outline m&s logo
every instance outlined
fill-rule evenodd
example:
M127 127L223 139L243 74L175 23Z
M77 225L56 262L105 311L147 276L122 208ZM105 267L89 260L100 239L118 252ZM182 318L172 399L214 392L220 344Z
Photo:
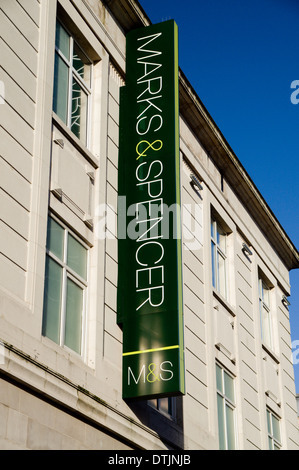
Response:
M130 386L133 382L137 385L139 382L144 383L153 383L163 381L161 382L170 381L173 377L173 363L169 361L165 361L160 364L152 363L147 364L143 364L140 370L136 372L137 371L132 371L131 367L128 367L128 385Z

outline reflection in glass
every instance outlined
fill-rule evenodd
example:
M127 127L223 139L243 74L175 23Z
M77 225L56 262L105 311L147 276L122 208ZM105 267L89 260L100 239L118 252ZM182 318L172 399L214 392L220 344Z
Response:
M71 126L71 130L86 146L87 142L87 96L86 94L75 79L73 79L72 94L72 103Z
M53 110L60 118L82 142L87 147L87 135L88 113L87 105L91 92L91 85L92 63L77 44L73 37L67 32L59 22L57 22L56 29L56 41L55 64L54 79L53 102Z
M90 87L91 81L91 67L89 59L86 56L83 52L77 45L78 44L74 43L73 54L73 66L76 71L80 76L87 86Z

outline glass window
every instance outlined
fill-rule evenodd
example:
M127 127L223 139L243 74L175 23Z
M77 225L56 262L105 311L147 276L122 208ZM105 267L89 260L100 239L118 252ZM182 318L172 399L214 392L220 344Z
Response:
M212 266L212 283L214 288L225 298L227 298L227 281L226 266L227 236L226 232L222 229L221 225L214 219L212 219L211 224L211 244Z
M225 416L224 401L222 397L218 394L217 395L217 403L218 419L218 423L219 443L219 449L221 450L225 450L226 448L226 433Z
M259 305L260 315L261 329L262 341L269 347L273 350L273 344L272 323L272 319L270 307L270 289L269 287L262 278L259 278Z
M234 379L228 372L217 364L216 365L216 376L217 398L218 421L219 443L220 450L234 450L236 447L236 437L235 412Z
M63 260L64 252L63 254L64 246L64 230L54 219L50 218L49 218L48 222L47 233L47 248L56 256L61 260Z
M56 29L56 47L61 51L64 56L68 59L70 58L70 36L60 23L57 20Z
M56 33L55 64L54 79L53 110L81 141L84 145L88 146L88 128L89 124L88 120L91 94L91 85L92 63L84 53L71 35L66 30L57 20Z
M53 109L56 114L60 117L62 121L66 124L68 123L68 96L69 72L69 68L57 54L55 57L54 88L53 103Z
M169 416L170 417L175 418L175 398L173 397L166 397L164 398L148 400L148 402L151 406L164 414Z
M54 260L47 256L46 261L45 281L44 304L44 321L43 328L46 335L51 339L57 343L59 343L60 324L61 309L63 269Z
M64 342L66 346L80 354L81 352L82 323L84 289L69 278L67 279L66 300L65 330L65 340Z
M280 422L278 417L273 413L269 410L267 410L267 417L268 437L269 449L272 450L279 450L281 449L281 445L280 426Z
M72 89L72 104L71 121L70 126L72 131L81 141L85 143L87 142L87 138L88 102L88 96L86 92L81 88L79 83L73 78Z
M87 275L87 252L86 248L69 233L68 234L68 242L67 261L67 265L86 281Z
M48 221L47 242L47 250L45 274L44 304L43 319L43 334L61 346L66 346L79 354L82 354L82 344L85 304L85 298L87 286L87 249L71 234L67 228L63 226L50 216Z
M91 85L91 69L90 62L88 58L75 42L73 44L73 66L77 73L85 83L89 88Z

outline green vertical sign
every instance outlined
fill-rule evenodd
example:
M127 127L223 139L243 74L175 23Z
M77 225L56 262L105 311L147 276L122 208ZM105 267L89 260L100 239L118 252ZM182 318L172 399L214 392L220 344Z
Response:
M178 31L174 20L162 23L131 31L127 36L126 71L126 86L121 89L120 118L118 233L119 264L118 287L118 322L123 328L123 399L160 397L184 394L184 369L182 271L180 204L179 108L178 49Z

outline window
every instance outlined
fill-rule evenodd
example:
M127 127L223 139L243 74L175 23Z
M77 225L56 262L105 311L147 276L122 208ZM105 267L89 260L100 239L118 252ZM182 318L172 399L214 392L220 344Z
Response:
M91 77L92 69L91 62L73 38L61 24L57 20L56 31L55 64L54 79L53 110L60 118L82 142L86 146L88 146L88 132L91 86Z
M272 450L280 450L281 446L280 427L280 422L276 415L269 410L267 408L267 417L268 437L269 449Z
M227 290L226 267L226 254L227 236L226 232L222 229L221 225L214 219L212 219L211 224L211 244L212 266L212 283L214 288L225 298L227 298Z
M216 365L216 375L217 397L218 420L219 442L219 446L220 450L233 450L236 448L235 427L235 404L234 381L233 377L224 369L217 364Z
M47 239L47 250L45 276L44 305L43 320L43 334L61 346L65 346L80 354L82 353L82 343L86 295L87 281L87 250L70 231L55 220L49 216Z
M153 399L148 401L149 404L156 409L162 413L170 417L175 418L175 398L171 397L165 397L167 398Z
M270 288L260 276L259 281L259 306L260 314L261 330L262 340L269 348L273 349L272 321L271 315L270 304Z

